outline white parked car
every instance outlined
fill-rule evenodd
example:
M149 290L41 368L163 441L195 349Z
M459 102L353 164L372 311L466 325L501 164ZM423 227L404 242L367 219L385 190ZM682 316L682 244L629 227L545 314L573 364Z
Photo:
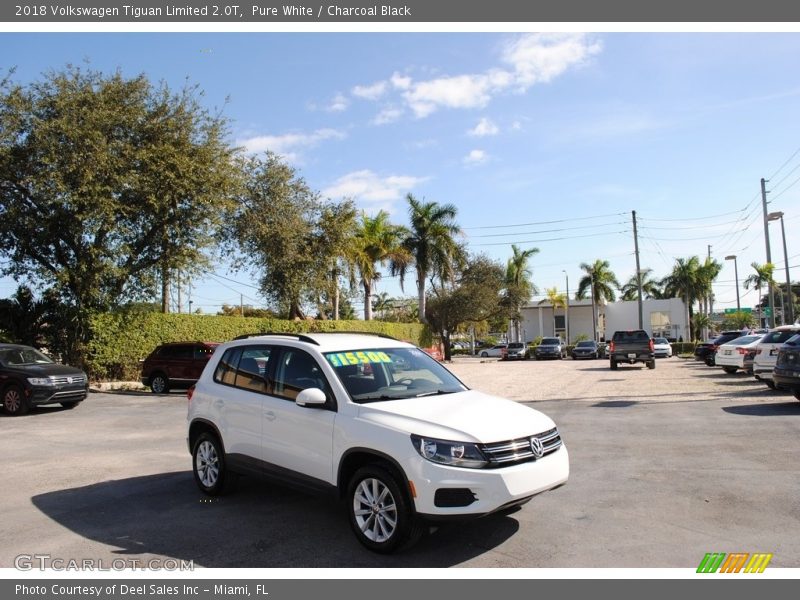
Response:
M668 358L672 357L673 353L671 345L667 339L662 337L653 338L654 346L653 345L655 358Z
M508 348L508 344L504 343L500 343L490 347L481 349L477 352L479 356L484 358L491 357L498 357L502 358L505 352Z
M569 457L555 424L549 417L520 403L468 389L444 367L415 346L380 336L330 333L301 335L272 334L231 341L218 347L189 396L187 442L193 457L194 479L201 490L210 495L220 494L234 473L255 473L313 488L335 491L344 501L355 536L366 548L386 554L417 540L431 521L481 516L522 505L536 495L563 485L569 476Z
M734 374L740 369L744 369L744 358L750 350L757 348L759 342L764 338L764 334L757 334L742 336L719 346L716 352L715 359L716 366L720 366L727 374Z
M766 385L772 389L776 389L772 374L776 362L779 349L781 345L794 335L800 332L800 325L795 324L777 327L765 335L756 347L756 353L753 368L753 374L756 379L763 381Z

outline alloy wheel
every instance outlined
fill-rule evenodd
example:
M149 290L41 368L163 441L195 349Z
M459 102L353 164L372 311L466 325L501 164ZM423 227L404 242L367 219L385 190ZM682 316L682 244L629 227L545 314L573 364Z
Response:
M372 542L380 543L388 541L394 534L397 528L398 518L398 513L395 500L387 485L377 478L366 478L359 483L353 495L353 511L356 523L363 535Z

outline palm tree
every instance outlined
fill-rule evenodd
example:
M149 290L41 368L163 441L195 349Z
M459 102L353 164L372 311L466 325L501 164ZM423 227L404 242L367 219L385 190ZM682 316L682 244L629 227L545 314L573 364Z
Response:
M615 275L610 269L610 261L597 259L593 264L581 263L580 267L586 274L579 282L578 289L575 296L578 300L586 299L587 291L591 290L591 297L593 304L593 339L597 340L597 322L599 318L597 311L597 305L603 301L613 302L617 298L613 289L619 289L620 285Z
M382 277L377 265L385 266L387 261L392 272L403 272L412 263L412 257L408 251L403 245L403 241L409 232L403 227L389 223L389 214L381 209L374 217L369 217L366 213L362 213L361 220L353 237L353 243L349 252L351 261L356 267L364 293L364 320L372 320L372 292L373 284Z
M652 278L652 269L649 268L641 271L642 285L642 290L644 298L649 299L658 299L663 297L662 289L658 280ZM621 296L621 300L630 301L638 299L638 281L635 274L620 288Z
M457 209L453 204L441 205L435 202L418 201L410 192L406 197L408 203L411 227L402 245L412 257L416 267L419 315L420 321L425 323L426 281L429 275L438 277L442 282L451 280L454 272L454 264L462 261L463 251L454 238L462 233L455 221ZM397 270L401 278L401 287L405 274L405 268L400 266Z
M693 256L687 259L677 258L671 274L662 280L665 297L679 297L684 300L686 313L686 324L689 329L686 342L692 340L691 318L692 312L691 307L693 302L702 296L703 285L699 277L700 263L697 256Z
M759 313L761 312L761 302L762 298L761 289L766 286L768 290L775 285L774 274L774 264L769 262L762 265L754 261L751 265L755 272L746 278L743 283L745 289L750 289L751 286L758 290L759 298L758 304L759 308ZM761 320L761 314L759 314L759 321Z
M372 300L373 305L372 309L374 315L377 315L377 319L381 320L385 320L388 312L392 309L394 301L387 292L382 292L376 295L373 295Z
M553 321L554 331L553 335L556 335L556 329L555 314L557 308L566 308L566 295L563 293L559 293L556 287L546 288L545 291L547 297L538 303L541 304L546 302L550 303L553 308ZM568 339L566 343L570 343Z
M526 250L520 250L516 245L512 244L513 256L507 261L506 280L507 289L513 290L514 306L514 313L513 324L516 340L520 341L521 335L520 310L522 304L530 299L531 295L537 294L538 290L532 280L532 271L529 266L529 259L539 252L539 248L530 248Z
M708 338L708 329L711 323L710 316L710 308L713 298L713 283L722 269L722 265L718 262L708 257L705 261L698 269L697 273L698 285L702 300L702 314L706 316L705 324L701 327L704 331L704 338Z

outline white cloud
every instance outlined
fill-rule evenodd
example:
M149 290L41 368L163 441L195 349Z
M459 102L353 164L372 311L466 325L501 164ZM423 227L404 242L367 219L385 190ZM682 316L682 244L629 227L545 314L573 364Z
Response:
M482 150L476 149L472 149L463 159L463 163L467 165L475 165L485 163L489 158L486 152Z
M401 95L403 101L416 117L423 118L443 108L459 109L484 108L499 93L514 91L524 92L533 85L550 82L571 68L583 65L602 50L602 44L585 33L535 33L518 36L504 45L500 57L502 65L482 72L451 75L416 81L410 76L394 72L389 80L392 88ZM352 93L366 97L382 97L390 92L384 81L366 86L356 86Z
M535 33L522 36L505 46L502 60L513 68L514 76L514 84L524 91L531 85L548 82L560 75L570 68L585 63L590 57L599 53L602 49L602 43L592 39L584 33Z
M391 84L396 88L401 90L405 90L409 88L411 84L412 80L410 76L404 76L396 72L394 72L390 79Z
M332 99L330 103L326 108L327 111L332 112L341 112L347 109L349 105L349 101L347 97L340 93L339 93Z
M382 109L380 113L372 120L372 124L379 125L387 124L398 120L402 115L404 111L400 108L390 106Z
M244 147L248 153L256 153L271 151L281 155L292 161L297 160L299 151L315 147L324 141L342 139L346 137L345 133L335 129L325 128L309 133L291 133L280 135L268 135L256 136L237 141L237 144Z
M377 100L385 94L388 88L388 85L386 81L380 81L371 85L363 86L355 86L352 90L352 94L357 97L369 100Z
M393 175L382 177L370 170L365 169L347 174L339 178L328 187L322 191L322 195L331 198L351 198L361 203L367 203L369 208L391 210L393 202L400 199L409 191L428 179L404 175Z
M482 118L474 128L468 131L468 135L477 137L481 137L497 135L499 132L498 126L488 118Z

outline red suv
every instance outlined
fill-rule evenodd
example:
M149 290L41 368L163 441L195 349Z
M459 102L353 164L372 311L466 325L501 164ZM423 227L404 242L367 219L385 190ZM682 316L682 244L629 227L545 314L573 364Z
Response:
M167 393L172 388L188 388L195 384L219 342L179 342L164 344L157 347L143 362L141 374L141 381L145 386L149 386L154 393Z

